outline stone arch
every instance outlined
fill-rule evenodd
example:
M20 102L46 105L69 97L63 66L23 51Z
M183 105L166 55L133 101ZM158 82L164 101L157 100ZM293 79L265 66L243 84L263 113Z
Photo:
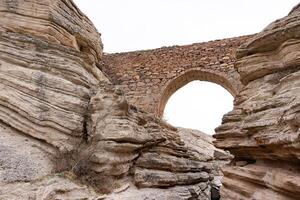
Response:
M158 117L162 117L166 104L171 96L179 89L190 82L194 81L195 80L206 81L218 84L219 85L226 89L234 98L238 92L238 90L232 83L225 75L218 74L206 71L198 70L193 69L193 70L186 71L175 78L171 80L167 83L165 88L162 91L161 97L159 102L158 107L156 112Z
M102 70L109 77L110 81L121 88L130 104L134 105L139 108L158 117L161 117L165 104L172 93L187 83L193 80L200 80L213 82L222 86L230 92L233 96L244 87L241 82L239 74L234 67L236 62L235 52L237 47L251 37L249 36L232 38L188 45L180 46L164 47L156 49L139 51L110 54L106 54L102 59ZM188 81L184 82L185 76ZM180 86L179 82L183 82Z

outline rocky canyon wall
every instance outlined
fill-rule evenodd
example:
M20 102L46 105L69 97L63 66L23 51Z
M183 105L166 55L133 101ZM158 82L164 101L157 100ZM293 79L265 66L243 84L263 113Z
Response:
M29 142L36 141L42 149L47 153L54 155L58 152L71 152L77 148L84 136L84 124L86 112L92 91L102 81L107 80L96 67L101 55L102 49L100 35L89 21L75 6L71 1L57 1L43 0L41 1L0 1L0 15L1 19L0 32L0 52L0 120L3 130L7 127L19 133L11 137L21 137L30 144L22 144L22 148L15 148L18 146L11 146L15 151L20 153L26 161L39 162L35 159L31 159L31 154L23 155L25 148L32 146ZM1 144L5 150L7 142L15 139L7 139L3 132ZM36 169L36 173L42 172L44 167L51 171L51 165L41 165L40 170ZM41 176L32 173L32 177L23 176L19 178L27 180Z
M235 157L231 165L223 169L224 175L222 191L222 199L226 200L239 199L276 199L281 200L300 199L300 94L300 6L298 5L285 17L274 22L241 46L237 51L237 61L236 68L245 86L236 97L233 111L224 116L222 125L216 129L216 146L230 151Z
M212 138L198 131L173 127L158 118L162 104L174 90L192 79L202 78L217 82L235 95L234 110L224 116L222 125L216 129L215 146L230 151L235 157L229 166L223 167L222 199L299 199L300 184L300 132L299 128L300 110L300 7L295 7L287 17L277 20L257 35L226 40L223 46L221 41L141 52L107 55L103 56L100 35L90 21L76 6L71 0L1 0L0 8L0 199L7 200L95 199L116 200L121 199L190 200L197 199L206 200L211 199L211 187L217 185L220 175L219 170L231 157L228 153L214 147ZM172 83L170 87L164 85L165 90L155 93L158 100L152 103L149 108L143 107L144 103L133 105L125 98L132 98L140 91L141 96L146 92L145 85L150 76L160 84ZM241 42L245 42L237 51L237 60L234 56L235 49ZM161 77L169 73L163 69L174 69L168 78ZM165 64L159 74L155 74L161 63ZM119 75L119 71L125 71L124 76ZM219 55L212 56L211 52L217 52ZM131 78L127 89L127 78Z
M39 200L62 199L179 199L210 199L211 186L220 166L227 162L229 155L225 152L214 147L212 143L212 138L200 132L183 129L177 129L128 103L122 91L114 86L101 71L102 47L100 35L85 15L81 13L71 0L2 0L0 4L0 147L0 200L24 200L35 199Z

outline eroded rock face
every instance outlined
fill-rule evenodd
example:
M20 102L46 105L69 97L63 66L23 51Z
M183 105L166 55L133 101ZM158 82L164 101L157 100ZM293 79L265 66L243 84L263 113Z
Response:
M215 176L219 176L219 167L225 164L231 158L229 154L215 148L212 143L212 138L198 131L183 129L178 130L146 113L128 104L120 90L116 89L111 85L102 85L97 93L91 98L90 107L91 116L88 128L88 135L87 144L82 144L80 152L82 159L75 169L85 179L90 179L102 193L115 193L109 198L120 198L128 195L139 199L142 192L132 192L138 190L147 191L154 194L158 191L154 188L171 188L165 191L165 197L159 195L156 199L167 199L174 187L185 195L175 194L174 198L181 196L179 199L183 199L194 198L206 194L210 195L210 187ZM114 192L127 185L130 189L125 189L121 192Z
M228 153L213 147L212 138L194 130L177 129L127 103L121 90L112 85L99 68L101 61L102 47L100 35L89 20L78 10L71 0L13 0L0 1L0 170L0 199L145 199L149 198L158 200L171 199L210 199L211 187L218 186L220 175L219 168L228 162L231 157ZM231 166L225 167L222 193L223 199L297 199L300 195L300 171L299 167L300 151L299 137L300 101L299 38L300 10L298 5L287 17L275 22L250 40L238 50L238 62L236 67L245 86L236 98L234 110L224 117L223 124L217 129L216 146L230 151L236 156Z
M230 151L235 157L232 165L223 169L224 175L222 193L223 199L300 199L300 120L300 31L300 8L298 4L289 15L274 22L239 48L237 52L238 61L236 67L245 86L235 100L234 110L223 117L223 124L216 129L216 146Z
M44 1L1 1L0 6L1 28L0 80L0 100L1 104L0 121L11 126L23 133L44 142L61 151L72 151L81 140L83 133L83 123L91 92L91 88L96 87L99 82L106 79L96 67L97 61L101 52L100 36L84 15L80 13L71 1L62 1L46 0ZM81 52L78 46L85 44L81 47L89 50Z
M46 0L42 1L0 1L0 50L0 115L1 145L0 149L1 159L0 172L1 187L9 183L20 182L29 182L50 175L55 172L67 169L70 165L64 155L69 155L78 148L84 137L84 128L86 112L93 89L101 82L107 80L96 67L102 50L100 36L96 30L84 15L69 1Z
M122 92L109 82L98 67L101 60L102 46L99 34L92 24L77 8L71 0L30 0L26 1L14 0L12 1L0 1L0 141L0 199L37 199L41 200L60 199L135 199L151 198L159 200L168 199L209 199L211 186L220 166L228 161L228 154L213 147L211 138L195 131L174 128L151 115L128 104Z

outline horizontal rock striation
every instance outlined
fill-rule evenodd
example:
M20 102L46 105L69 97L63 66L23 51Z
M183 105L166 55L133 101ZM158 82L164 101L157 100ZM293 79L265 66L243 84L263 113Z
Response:
M0 1L0 115L0 158L0 199L52 199L56 193L59 197L63 193L67 194L79 188L75 183L64 187L65 181L51 180L55 173L69 168L72 164L67 156L77 151L85 136L85 129L86 113L93 90L98 86L99 82L106 82L107 80L96 66L99 61L102 50L100 35L85 16L81 13L71 1L46 0L42 1L14 1ZM45 190L40 189L42 186Z
M216 146L230 151L235 157L232 166L228 166L223 170L224 174L222 194L223 199L299 199L300 195L300 128L300 52L300 37L299 33L300 23L300 9L297 5L289 15L272 23L260 33L256 35L237 50L238 59L236 67L245 86L240 93L236 96L234 110L224 116L222 125L216 129Z
M178 130L148 114L128 104L120 90L111 85L102 85L97 93L91 98L90 105L90 121L88 121L88 135L87 144L83 144L80 149L80 159L74 170L86 179L89 179L99 187L102 192L109 193L127 184L130 185L134 184L138 188L169 188L177 186L184 186L189 187L193 185L201 184L202 189L197 186L192 186L197 188L199 194L206 193L210 194L210 186L215 176L219 176L219 167L225 164L231 158L229 154L221 150L216 149L212 143L212 138L201 132L183 129ZM100 181L106 180L107 185ZM194 191L191 189L190 198ZM187 199L184 195L181 199ZM203 183L207 186L204 189ZM127 178L132 176L132 180ZM125 191L125 195L129 194Z
M128 103L122 91L111 84L100 69L102 54L102 46L100 35L86 16L81 13L71 0L26 0L0 1L0 149L0 199L97 199L152 198L161 200L166 199L209 199L214 177L219 175L219 167L225 164L230 157L226 152L214 148L211 137L197 131L177 129Z
M49 1L42 1L1 1L1 9L0 14L1 18L0 41L1 50L0 59L0 121L30 136L45 142L62 151L72 151L82 138L85 112L89 103L92 87L96 87L99 82L105 79L96 67L101 51L101 45L100 36L85 16L81 14L71 1ZM79 43L88 50L81 51L78 47ZM80 38L80 43L75 37Z

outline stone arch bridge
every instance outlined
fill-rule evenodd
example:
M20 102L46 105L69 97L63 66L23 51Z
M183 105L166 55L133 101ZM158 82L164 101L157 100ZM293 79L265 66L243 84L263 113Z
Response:
M117 85L124 91L127 98L130 103L144 110L154 114L159 117L162 116L165 106L170 96L180 88L186 84L194 80L208 81L213 82L222 86L234 96L238 93L242 86L237 72L234 67L235 59L235 52L238 47L247 40L250 36L239 37L181 46L163 47L158 49L121 53L103 55L103 70L115 85Z

